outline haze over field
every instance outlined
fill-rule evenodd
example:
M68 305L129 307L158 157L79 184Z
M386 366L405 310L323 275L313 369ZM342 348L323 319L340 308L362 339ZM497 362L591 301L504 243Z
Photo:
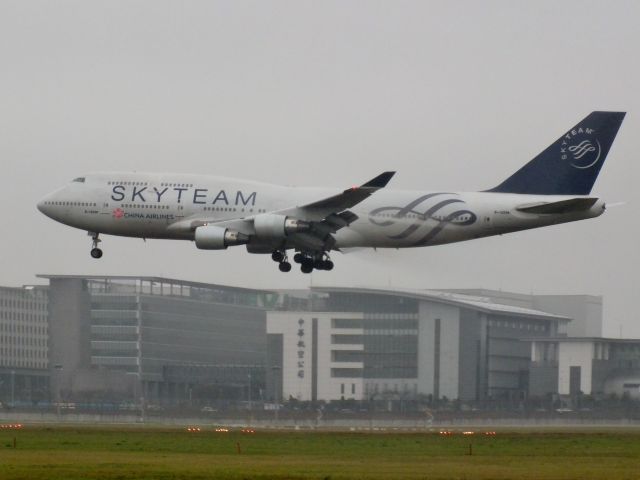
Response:
M4 233L0 245L0 285L34 283L36 273L156 275L253 287L292 288L310 284L397 286L417 288L480 287L539 293L588 293L605 295L605 335L640 337L640 322L637 313L640 220L637 211L639 199L640 68L637 61L639 3L634 1L454 2L166 2L4 1L0 3L0 157L4 169L0 199L4 208ZM388 188L411 189L479 190L494 187L594 109L629 111L593 191L610 202L628 202L594 220L457 244L413 250L333 254L336 270L305 276L296 271L282 275L267 256L251 256L241 247L222 252L200 252L189 242L153 241L103 237L104 258L98 262L89 257L90 242L86 234L51 221L36 210L35 203L44 195L83 173L104 170L173 171L248 178L275 183L342 188L365 181L385 170L398 170Z

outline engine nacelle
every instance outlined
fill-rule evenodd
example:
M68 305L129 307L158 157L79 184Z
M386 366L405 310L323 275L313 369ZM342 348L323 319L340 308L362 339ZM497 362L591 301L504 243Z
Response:
M223 227L211 225L206 225L195 228L195 242L198 249L217 250L225 249L229 246L245 244L248 242L249 238L248 236L238 232L229 230Z
M254 226L257 238L261 240L281 240L291 233L303 232L310 229L310 223L306 221L300 220L277 214L264 214L254 217Z

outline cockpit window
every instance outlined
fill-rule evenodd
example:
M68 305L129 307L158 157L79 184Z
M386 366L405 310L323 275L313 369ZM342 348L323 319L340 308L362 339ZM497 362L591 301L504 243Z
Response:
M78 177L73 180L73 182L77 182L84 183L85 181L85 177Z

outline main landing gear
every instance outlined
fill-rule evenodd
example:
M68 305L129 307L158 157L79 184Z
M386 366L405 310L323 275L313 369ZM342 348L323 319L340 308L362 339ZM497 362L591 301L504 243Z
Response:
M331 261L326 253L315 254L304 252L297 252L293 258L294 262L300 264L301 273L311 273L314 269L319 270L332 270L334 266L333 262Z
M334 264L325 252L319 253L299 252L294 255L293 260L296 263L300 264L301 273L311 273L314 269L319 270L324 270L328 271L334 269ZM292 267L284 250L277 250L273 252L271 257L273 261L279 263L279 270L282 272L289 272Z
M292 267L288 260L287 256L285 251L274 251L272 254L272 260L279 263L279 270L282 272L289 272Z
M95 259L99 259L103 256L103 252L98 246L101 241L99 238L99 233L89 232L89 234L92 238L92 248L90 252L91 257Z

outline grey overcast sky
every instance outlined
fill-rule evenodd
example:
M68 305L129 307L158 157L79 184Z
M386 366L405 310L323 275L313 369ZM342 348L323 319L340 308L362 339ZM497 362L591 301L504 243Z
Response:
M36 273L153 275L254 287L287 288L321 284L430 288L481 287L536 293L604 295L606 334L640 337L638 309L639 239L640 63L640 1L225 1L0 1L0 159L3 168L0 192L3 221L0 254L0 285L34 284ZM398 171L389 188L474 190L492 188L594 109L629 111L593 192L612 202L628 202L594 220L445 246L401 251L370 251L334 256L337 264L334 272L280 274L267 256L251 256L242 247L223 252L200 252L189 242L104 238L105 257L100 261L90 259L87 234L50 221L34 208L40 197L83 173L104 170L192 172L299 185L350 186L391 168Z

